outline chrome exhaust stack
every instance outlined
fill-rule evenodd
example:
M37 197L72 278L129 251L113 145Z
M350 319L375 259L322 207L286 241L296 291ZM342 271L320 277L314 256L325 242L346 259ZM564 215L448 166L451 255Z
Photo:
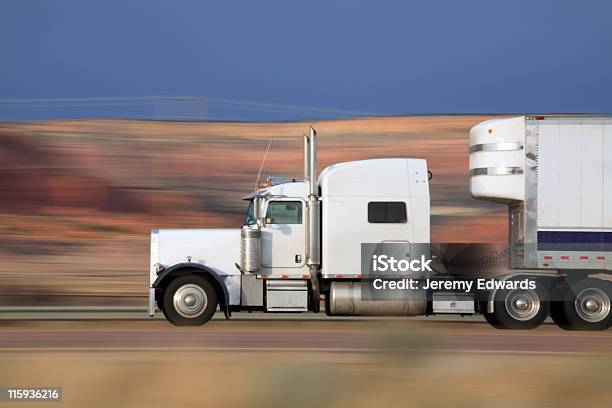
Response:
M316 175L316 138L317 134L314 128L310 127L309 146L309 150L307 158L308 168L308 177L310 189L309 196L317 196L318 194Z
M314 128L310 127L310 135L304 135L304 178L308 185L309 194L307 200L307 218L306 247L307 251L306 262L310 271L310 279L312 291L311 308L314 312L319 312L320 304L320 289L317 274L321 263L320 218L320 203L318 195L318 189L316 169L316 132Z
M307 237L307 246L308 250L307 257L307 263L311 268L319 266L321 262L320 258L321 253L320 242L320 204L318 196L318 188L316 174L316 133L315 129L311 127L309 136L305 136L304 150L305 154L304 160L305 172L307 171L307 178L309 186L309 193L307 203L307 216L308 220Z
M310 152L310 144L309 137L307 134L303 134L303 147L304 151L303 155L304 159L304 169L303 178L305 182L309 182L310 162L309 158Z

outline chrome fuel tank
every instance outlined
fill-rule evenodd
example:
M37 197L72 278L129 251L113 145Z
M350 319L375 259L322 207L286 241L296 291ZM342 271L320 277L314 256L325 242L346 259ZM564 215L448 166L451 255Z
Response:
M424 291L413 291L412 296L399 300L362 300L361 291L362 282L344 282L334 281L331 284L329 295L328 310L329 315L352 316L410 316L425 315L427 311L427 298Z

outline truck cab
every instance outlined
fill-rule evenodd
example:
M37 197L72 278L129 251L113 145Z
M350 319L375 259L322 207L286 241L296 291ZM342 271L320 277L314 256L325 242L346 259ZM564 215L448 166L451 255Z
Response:
M244 310L261 310L267 312L292 312L319 311L321 293L332 299L326 303L328 314L344 314L342 305L361 301L351 288L363 277L361 253L363 243L377 243L428 244L430 239L429 188L427 164L424 159L402 158L384 158L333 164L316 176L316 133L313 128L304 141L305 158L303 179L284 180L271 178L260 184L257 190L242 198L249 202L244 226L234 229L153 230L151 239L149 315L160 308L171 322L180 325L202 324L211 318L217 306L229 317L232 312Z

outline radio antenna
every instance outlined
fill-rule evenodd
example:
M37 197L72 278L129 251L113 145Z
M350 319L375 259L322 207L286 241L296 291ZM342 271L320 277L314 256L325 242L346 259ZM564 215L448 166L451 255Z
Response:
M271 147L272 141L273 143L273 138L271 137L264 155L260 166L258 172L254 191L256 192L258 188L259 181L264 164Z

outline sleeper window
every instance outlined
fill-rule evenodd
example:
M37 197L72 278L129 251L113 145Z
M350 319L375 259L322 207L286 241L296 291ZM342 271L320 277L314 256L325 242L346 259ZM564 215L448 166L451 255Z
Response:
M368 223L407 223L407 217L406 204L403 202L368 202Z
M266 218L268 224L302 224L302 203L298 201L273 201L268 204Z

